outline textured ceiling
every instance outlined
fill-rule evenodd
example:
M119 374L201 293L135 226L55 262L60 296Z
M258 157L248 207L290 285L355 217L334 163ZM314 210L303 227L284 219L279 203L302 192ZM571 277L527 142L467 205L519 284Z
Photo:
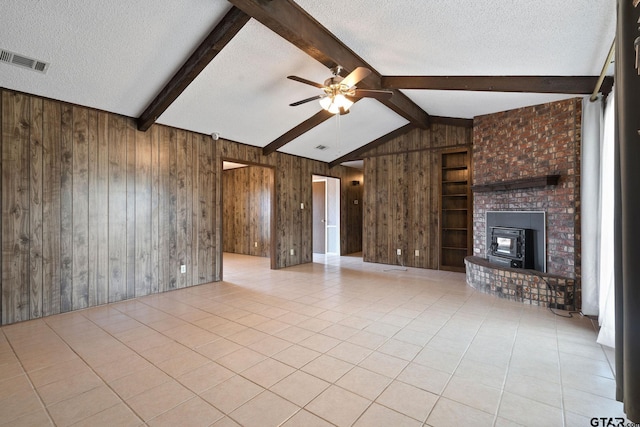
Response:
M382 75L598 75L615 33L615 0L536 1L498 0L467 2L448 0L298 0L297 3ZM92 2L74 0L3 1L0 48L52 63L46 75L0 63L0 86L130 116L137 118L194 50L232 7L226 0L155 0ZM262 148L321 109L317 102L289 108L288 103L319 94L319 89L285 79L291 73L320 83L330 75L328 69L257 22L251 19L159 119L160 123L207 134L218 132L222 137ZM278 150L324 161L333 160L407 123L404 119L374 100L364 99L353 106L351 114L330 119ZM569 97L562 95L406 90L402 91L430 115L466 118ZM320 144L329 147L323 151L314 149Z

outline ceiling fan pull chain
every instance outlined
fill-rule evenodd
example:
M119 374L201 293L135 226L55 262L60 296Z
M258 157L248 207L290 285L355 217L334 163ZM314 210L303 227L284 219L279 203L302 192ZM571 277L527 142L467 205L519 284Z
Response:
M335 116L337 121L336 144L336 150L339 155L340 153L340 118L341 114L336 114Z

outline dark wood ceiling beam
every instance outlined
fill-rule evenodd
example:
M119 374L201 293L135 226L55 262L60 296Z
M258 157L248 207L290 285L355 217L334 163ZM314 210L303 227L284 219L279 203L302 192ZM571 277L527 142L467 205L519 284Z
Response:
M461 127L472 128L474 123L473 119L459 118L451 117L435 116L431 116L431 124L439 124L455 126Z
M592 94L598 80L598 76L381 76L381 86L386 89L412 89L435 90L483 91L530 93L586 94ZM608 76L600 89L604 93L610 93L613 83L613 78Z
M351 71L360 66L369 68L373 73L359 83L358 87L364 89L382 89L380 82L380 74L370 65L345 45L311 16L294 2L290 0L230 0L230 2L277 34L329 68L340 65L347 71ZM389 100L379 101L417 126L423 128L429 128L429 115L400 91L393 90L393 95Z
M268 146L263 147L263 154L268 155L274 152L294 139L305 133L333 116L334 115L324 110L320 110L319 112L290 130L267 145Z
M356 160L360 160L363 154L368 151L378 147L394 139L407 133L416 128L416 126L410 123L392 131L365 145L330 162L329 167L331 168L348 161Z
M222 19L160 92L140 116L137 120L138 129L145 132L189 85L241 29L250 20L250 16L234 6Z

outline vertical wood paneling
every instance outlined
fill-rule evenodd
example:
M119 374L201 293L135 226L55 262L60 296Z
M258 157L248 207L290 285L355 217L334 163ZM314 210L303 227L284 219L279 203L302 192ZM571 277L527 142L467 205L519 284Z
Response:
M125 261L126 269L126 298L131 298L135 296L136 262L136 243L135 239L136 233L136 224L135 220L136 214L136 168L136 132L135 124L129 120L125 120L126 144L126 246L126 257Z
M152 192L151 171L152 149L152 132L137 132L135 142L135 259L135 296L147 295L152 292Z
M438 188L439 180L438 176L440 152L448 147L471 144L471 130L444 125L433 125L430 130L414 130L368 153L370 157L365 160L365 189L363 258L367 261L385 263L397 263L396 249L402 248L405 265L427 268L438 268L438 244L439 240L438 225ZM416 248L421 252L418 258L414 255Z
M73 276L73 165L73 108L68 105L62 105L61 128L61 135L60 202L60 259L61 267L60 290L60 312L66 312L72 310Z
M89 307L89 286L88 279L89 275L88 244L88 221L89 217L88 208L89 189L88 162L88 109L80 107L73 107L72 111L73 119L73 139L71 172L72 192L72 210L71 215L73 233L72 278L71 309L75 310Z
M2 101L3 122L2 127L3 134L2 157L2 311L3 322L28 319L30 314L29 293L29 235L30 218L29 209L29 188L30 178L29 174L30 146L29 142L30 124L30 103L28 97L18 94L4 93Z
M61 213L60 206L61 175L60 171L61 159L61 104L44 99L43 130L42 148L43 152L43 176L48 178L43 179L42 196L43 232L42 239L43 277L47 279L43 283L43 289L42 312L43 316L60 313L60 283L61 279L60 250Z
M0 148L2 155L2 223L0 238L2 242L2 321L6 323L129 298L136 294L149 293L176 288L180 261L188 264L182 284L188 286L219 279L221 275L221 220L220 216L221 158L228 157L271 166L269 178L253 185L252 190L261 195L260 205L279 204L274 210L266 209L277 232L272 233L265 221L254 221L252 228L258 236L272 235L276 253L271 265L276 268L311 261L309 221L310 211L300 211L300 203L310 206L311 173L340 177L347 176L344 168L336 167L329 172L326 164L279 153L264 157L259 148L220 140L213 144L209 137L155 125L144 135L135 130L135 121L119 116L2 89ZM184 138L184 158L179 165L179 132ZM270 245L266 241L255 253L269 253ZM184 176L184 186L178 189L178 177ZM356 235L344 224L346 235ZM16 128L23 143L16 143ZM25 268L8 268L13 262ZM255 239L243 243L250 248ZM247 210L247 218L256 216Z
M30 183L29 187L30 197L30 270L29 274L30 286L30 318L37 318L42 316L43 294L43 286L44 282L42 253L43 249L43 205L42 201L43 181L43 156L42 143L43 121L43 99L30 98L31 107L30 160Z
M166 289L176 289L178 285L178 272L180 261L177 244L178 240L177 201L178 184L177 165L178 143L178 131L173 129L168 129L168 148L167 152L168 160L167 169L168 167L167 184L165 190L167 198L167 204L164 208L166 211L166 223L168 234L168 238L165 250L167 251L165 269L165 283Z
M109 301L109 190L109 130L110 126L109 115L103 112L97 112L97 127L95 144L90 138L90 160L90 178L89 210L90 250L90 305L96 305L103 304Z
M126 159L127 155L126 124L123 118L115 116L110 119L109 134L109 232L109 302L121 301L127 298L127 264L127 174Z
M161 135L159 126L152 126L150 130L151 136L151 232L151 255L150 259L151 269L151 279L150 277L151 286L150 293L157 293L160 289L160 255L161 251L160 244L160 176L160 141Z
M187 238L187 216L186 212L188 203L187 162L188 155L187 152L187 137L185 131L179 130L177 133L177 189L176 197L177 217L176 227L177 257L179 263L178 268L187 262L187 247L188 243ZM177 272L177 288L183 288L187 286L187 275Z
M214 264L215 264L214 237L215 233L214 228L215 190L216 192L213 150L213 145L204 136L201 140L201 150L198 157L199 165L199 189L199 208L198 213L199 217L198 254L198 261L199 283L208 282L215 280L215 273Z
M246 167L223 171L223 221L224 251L264 257L269 257L270 241L271 235L270 231L273 172L272 168L257 166Z
M191 220L191 225L190 229L191 237L190 265L189 278L191 283L195 284L199 283L199 259L198 255L199 245L198 229L199 225L199 214L198 216L200 198L199 193L200 182L198 178L200 164L198 159L200 154L200 145L202 137L199 135L192 134L192 147L191 156L189 161L191 165L191 172L192 194L189 212Z

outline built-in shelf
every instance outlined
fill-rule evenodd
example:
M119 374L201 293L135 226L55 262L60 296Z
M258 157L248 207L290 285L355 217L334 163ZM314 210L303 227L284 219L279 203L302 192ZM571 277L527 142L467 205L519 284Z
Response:
M543 187L551 185L557 185L559 181L560 175L546 175L537 177L527 178L476 185L472 186L471 189L474 192L484 192L508 190L531 188Z
M470 188L471 172L471 151L465 148L444 151L441 156L440 185L440 251L439 268L443 270L464 271L464 258L471 253L472 244L471 227L471 206L472 200Z

